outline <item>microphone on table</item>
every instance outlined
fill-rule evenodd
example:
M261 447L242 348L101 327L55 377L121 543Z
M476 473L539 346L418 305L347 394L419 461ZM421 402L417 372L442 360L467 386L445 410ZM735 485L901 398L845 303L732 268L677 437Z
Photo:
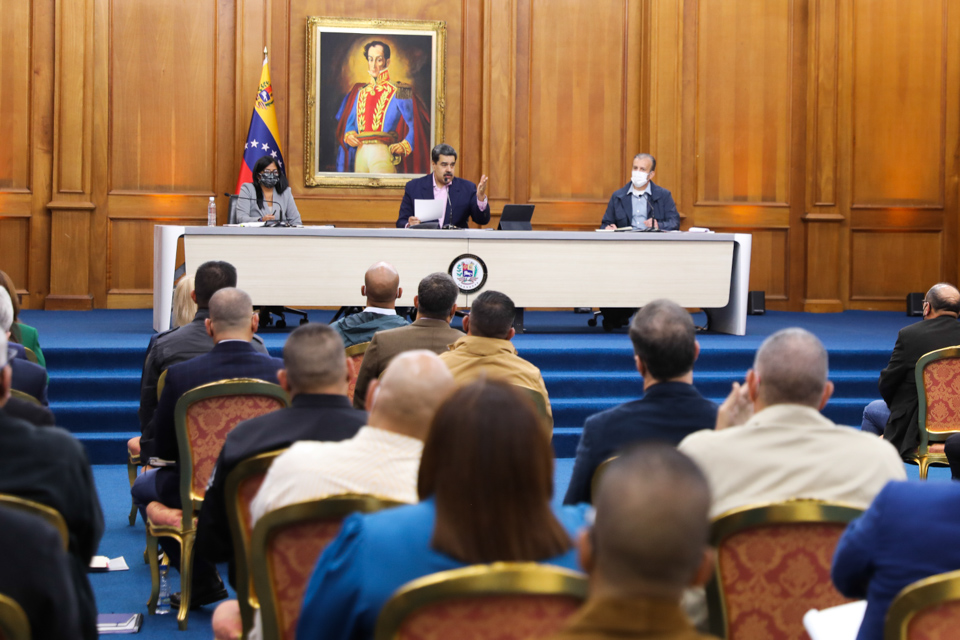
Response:
M279 203L275 202L274 203L279 209L279 220L273 220L265 221L263 227L291 227L284 219L282 206ZM230 198L235 197L238 199L242 199L254 202L257 202L256 198L252 198L224 192L224 195ZM259 203L258 208L259 210Z

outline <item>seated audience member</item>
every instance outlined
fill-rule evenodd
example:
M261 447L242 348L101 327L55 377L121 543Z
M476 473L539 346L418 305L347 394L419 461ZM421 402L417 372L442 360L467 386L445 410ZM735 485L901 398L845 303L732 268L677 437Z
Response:
M221 261L210 261L199 265L194 280L194 289L190 296L197 305L197 311L192 321L185 325L157 335L152 348L148 348L142 372L140 406L138 412L142 432L146 430L156 409L158 400L157 385L161 373L173 365L207 353L213 348L214 343L207 331L205 324L209 316L209 303L212 296L221 289L236 286L237 280L236 270L231 264ZM268 354L260 336L254 336L251 344L259 353Z
M734 383L732 392L719 409L715 431L705 430L688 435L679 445L680 450L695 460L709 480L713 497L712 517L741 506L799 498L809 498L844 502L864 509L887 481L906 479L903 463L890 443L854 429L837 426L820 413L833 392L833 383L828 380L828 355L822 344L813 334L797 327L778 331L763 342L743 385Z
M13 280L4 272L0 269L0 287L6 289L11 299L14 321L11 327L11 340L32 350L37 358L38 364L42 367L46 367L45 358L41 349L36 328L22 323L19 318L20 306L20 300Z
M70 581L78 603L82 639L93 640L97 638L96 621L97 609L93 591L87 576L89 562L96 552L104 529L103 517L90 466L82 445L65 430L54 427L38 428L22 420L10 416L0 407L0 493L10 494L46 505L58 511L65 519L69 533L69 565ZM5 400L9 397L11 380L6 334L0 331L0 399ZM17 551L0 563L0 569L13 566L13 555L29 557ZM19 549L15 544L5 547L9 551Z
M198 310L198 306L194 299L195 283L193 276L183 276L177 284L174 293L172 315L172 327L176 328L190 324L195 317Z
M366 296L366 306L361 312L344 317L330 325L340 334L346 347L370 341L377 332L408 325L408 321L396 313L396 301L402 294L402 290L399 286L399 274L393 266L385 262L378 262L368 269L364 278L365 284L361 286L361 295Z
M297 639L325 639L372 638L377 617L383 605L400 586L425 575L473 564L501 561L537 561L578 569L571 537L583 526L585 507L550 508L553 480L553 452L534 405L522 391L502 382L481 380L453 392L436 411L424 448L417 485L420 503L366 515L355 514L346 519L340 533L322 555L308 585L297 630Z
M146 462L153 458L175 462L180 461L174 415L177 402L182 395L196 387L228 378L253 378L276 384L278 371L283 368L283 361L258 353L250 343L260 318L254 314L250 297L240 289L226 288L216 292L209 301L209 315L204 324L215 345L209 353L170 367L157 409L142 439L142 459ZM171 508L181 509L179 466L173 465L150 470L137 477L131 492L146 521L145 510L150 502L157 501ZM194 562L194 587L191 606L200 606L225 598L227 594L214 565L198 557ZM173 567L179 567L179 545L170 537L159 540ZM171 600L178 604L178 597Z
M267 513L293 503L348 493L367 494L402 502L417 502L417 476L425 440L435 411L454 386L450 373L433 352L418 350L398 355L387 368L381 380L371 382L369 422L352 439L335 442L297 442L274 461L251 507L251 518L254 523ZM239 628L239 608L235 600L217 607L214 622L217 637L227 637L221 630L230 627ZM261 638L258 615L250 639Z
M6 550L4 560L0 565L0 593L13 599L25 612L30 628L30 639L35 640L60 640L82 637L77 599L71 580L69 559L63 548L60 533L40 517L0 506L0 547Z
M636 368L643 378L644 397L591 416L586 421L578 447L570 484L564 500L566 504L589 502L592 479L598 466L625 445L642 440L660 440L676 445L686 436L697 430L713 428L716 421L717 407L713 402L704 398L693 385L693 365L699 354L699 345L695 337L696 331L689 312L670 300L656 300L643 307L635 316L630 326L630 337L634 347Z
M366 391L371 381L377 379L396 355L409 350L426 349L440 354L448 350L448 346L464 335L461 331L451 328L450 323L457 310L456 301L459 295L459 288L447 273L438 272L427 276L419 282L418 295L414 297L414 304L417 309L417 320L410 325L378 332L373 337L363 359L356 382L353 404L358 409L363 408L366 397Z
M12 356L8 364L12 372L12 388L28 394L39 401L44 406L48 406L47 393L47 374L44 368L27 360L21 348L18 352L14 347L8 346L4 348L11 350ZM0 287L0 332L4 337L5 345L9 341L14 318L12 300L4 287ZM21 357L15 357L18 353Z
M457 384L463 384L471 382L482 376L499 380L535 391L543 396L552 424L552 413L546 387L540 369L517 355L517 351L510 340L516 335L513 325L516 314L516 308L512 300L504 294L496 291L486 291L473 299L469 316L463 317L463 327L467 334L451 345L450 350L441 354L441 358L450 369Z
M573 640L627 638L690 640L713 638L697 632L680 606L685 588L703 586L712 574L714 553L708 543L710 495L707 481L695 463L670 445L648 443L633 446L612 463L600 482L597 499L595 522L590 530L582 532L579 539L580 561L590 578L590 590L587 603L552 640Z
M920 357L931 351L960 344L960 324L957 319L960 308L960 293L952 285L940 283L933 286L925 295L923 307L923 320L901 329L887 367L880 373L879 388L883 399L870 402L864 410L861 429L879 435L884 435L904 456L917 448L919 442L918 407L919 403L915 378L915 366Z
M228 434L206 493L198 523L197 556L213 562L229 562L231 566L230 576L233 583L234 553L227 515L227 501L224 493L227 477L239 463L258 454L285 448L298 441L341 441L353 437L367 421L367 414L352 407L346 396L348 385L348 367L342 342L337 334L325 324L311 323L299 327L290 334L283 348L284 367L277 375L280 384L291 398L291 406L240 423Z
M850 524L838 543L831 571L833 580L839 591L848 597L868 600L866 613L857 636L858 640L881 640L884 636L884 623L889 605L901 590L915 581L941 573L960 569L960 548L957 544L960 534L960 486L953 483L919 482L890 482L879 493L864 515Z

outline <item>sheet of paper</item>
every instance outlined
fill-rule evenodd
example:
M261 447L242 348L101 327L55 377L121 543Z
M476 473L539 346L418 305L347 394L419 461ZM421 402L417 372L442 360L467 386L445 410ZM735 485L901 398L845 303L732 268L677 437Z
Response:
M108 563L108 571L112 572L117 571L124 571L129 570L129 567L125 561L124 557L121 556L116 558L110 559Z
M414 202L414 216L419 219L421 223L440 220L446 208L446 200L440 199L416 199Z
M855 640L864 616L866 608L866 601L862 600L821 610L812 609L803 616L803 623L805 628L812 640Z

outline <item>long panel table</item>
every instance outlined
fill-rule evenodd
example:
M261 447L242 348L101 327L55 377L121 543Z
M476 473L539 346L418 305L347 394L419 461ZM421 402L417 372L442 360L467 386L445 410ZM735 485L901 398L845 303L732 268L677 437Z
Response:
M463 255L478 258L486 268L487 279L482 287L462 295L458 305L469 309L471 297L489 289L509 294L519 308L639 307L656 298L668 298L685 307L699 307L708 312L711 330L740 335L745 333L751 247L750 234L674 233L600 233L594 232L455 230L193 227L159 225L155 227L154 328L158 331L169 329L178 239L183 238L187 274L207 260L226 260L238 269L238 286L248 292L257 306L363 306L360 289L365 271L372 264L383 259L398 268L404 293L398 304L411 306L420 278L435 271L448 272Z

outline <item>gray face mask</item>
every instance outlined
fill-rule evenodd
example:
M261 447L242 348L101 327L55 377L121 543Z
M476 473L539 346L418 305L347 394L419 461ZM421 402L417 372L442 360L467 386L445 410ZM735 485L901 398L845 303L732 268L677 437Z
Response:
M264 172L260 174L260 184L265 187L269 188L273 188L278 184L279 180L279 173L275 172Z

